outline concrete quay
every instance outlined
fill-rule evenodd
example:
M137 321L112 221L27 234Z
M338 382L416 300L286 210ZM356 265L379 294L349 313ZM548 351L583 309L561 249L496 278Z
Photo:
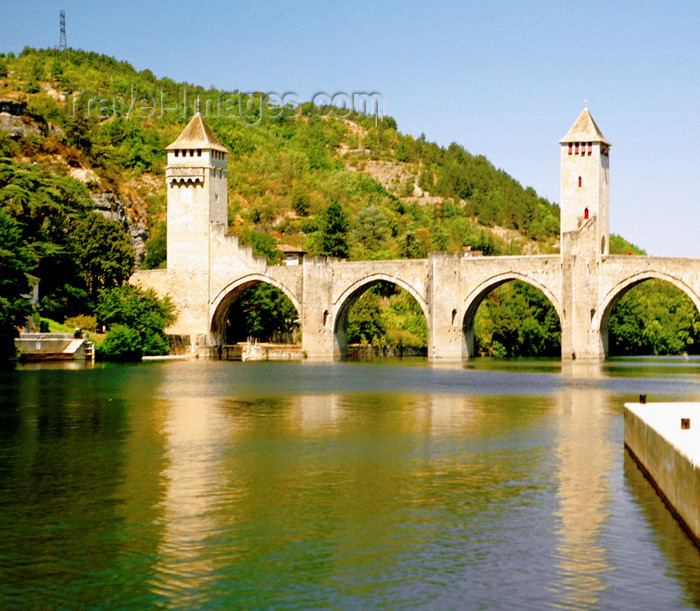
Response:
M73 333L22 333L15 340L15 346L23 361L56 361L79 360L94 360L94 343L82 336L76 338Z
M672 512L699 548L700 546L700 403L626 403L624 411L624 443L633 458L654 486Z

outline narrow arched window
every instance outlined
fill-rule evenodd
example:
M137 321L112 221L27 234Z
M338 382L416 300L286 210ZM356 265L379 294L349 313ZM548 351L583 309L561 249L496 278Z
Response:
M582 187L582 178L580 175L578 178L578 187Z

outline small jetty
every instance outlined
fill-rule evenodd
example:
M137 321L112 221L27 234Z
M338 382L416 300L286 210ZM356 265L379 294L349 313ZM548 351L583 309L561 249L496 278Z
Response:
M94 360L94 343L82 336L78 337L70 333L22 333L15 341L15 346L22 360L27 362L50 361Z
M700 546L700 403L648 403L642 394L639 403L626 403L624 411L624 443L632 457L655 488L671 511L699 548Z

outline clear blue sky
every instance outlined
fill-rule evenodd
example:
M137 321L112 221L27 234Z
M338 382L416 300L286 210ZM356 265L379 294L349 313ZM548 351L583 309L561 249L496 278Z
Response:
M611 144L611 229L654 255L700 257L700 189L693 182L700 174L700 2L693 0L587 2L555 1L486 1L342 2L132 2L36 1L2 0L0 30L0 51L20 52L25 45L42 48L58 44L60 8L66 10L68 46L110 55L174 80L222 89L282 93L292 91L305 100L318 92L381 92L386 113L396 119L400 130L445 145L453 141L480 155L550 200L559 202L559 141L587 102L592 115Z

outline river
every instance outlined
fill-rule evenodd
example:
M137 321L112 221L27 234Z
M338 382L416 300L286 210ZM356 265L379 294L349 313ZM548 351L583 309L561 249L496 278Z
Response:
M645 393L650 401L700 401L700 359L624 360L593 364L527 360L434 364L422 359L363 363L237 363L199 360L89 367L27 366L0 372L0 605L4 608L378 608L564 608L667 609L700 608L700 555L623 449L623 404Z

